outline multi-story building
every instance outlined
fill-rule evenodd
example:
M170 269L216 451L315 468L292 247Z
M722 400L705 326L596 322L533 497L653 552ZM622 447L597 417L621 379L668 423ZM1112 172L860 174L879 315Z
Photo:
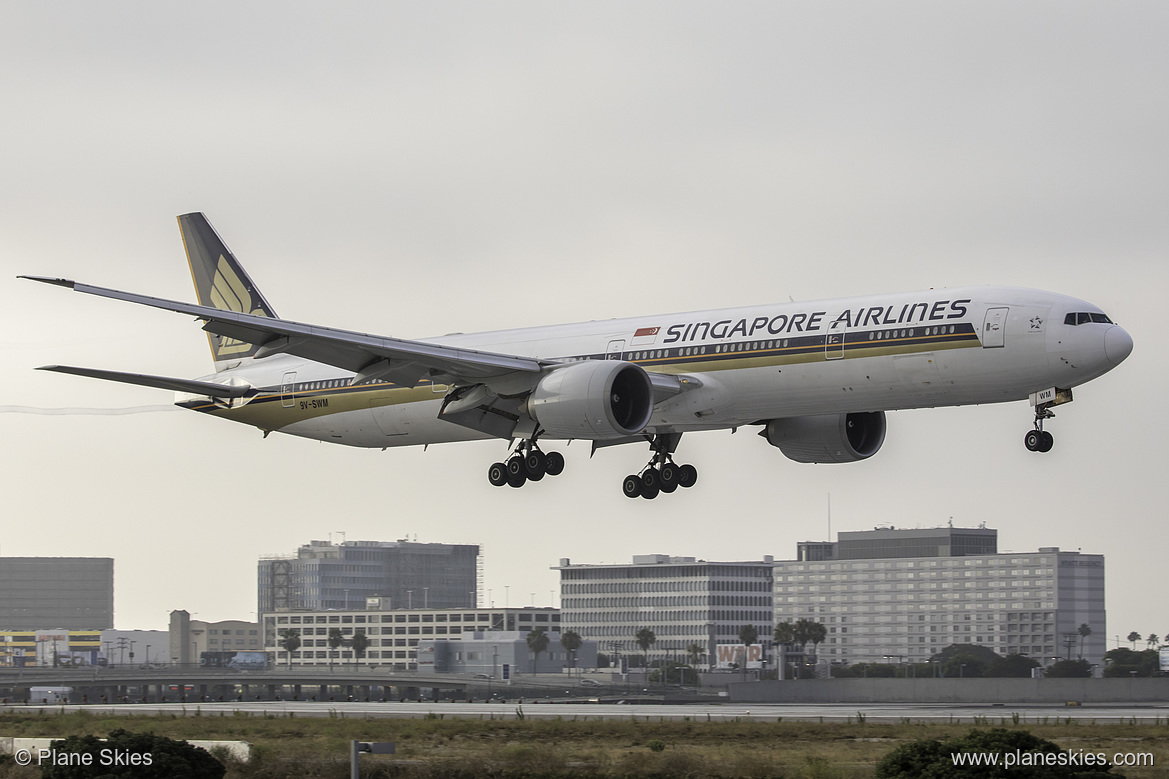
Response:
M383 599L369 598L364 609L265 613L262 617L264 646L276 662L297 665L328 665L339 663L387 667L397 670L417 669L419 642L437 639L461 640L489 630L528 633L539 627L551 635L561 630L560 610L549 608L390 609ZM289 654L281 645L287 630L300 636L300 649ZM348 643L359 632L367 637L368 647L359 657ZM345 644L336 648L329 647L329 635L335 629L339 631Z
M261 558L258 568L258 591L259 613L302 609L313 610L362 608L369 596L387 599L396 608L472 608L478 603L479 567L479 546L399 541L394 542L346 541L339 543L316 541L300 547L295 556Z
M265 651L259 623L236 620L213 622L190 619L190 614L184 610L171 611L169 629L169 642L170 662L184 664L199 664L204 658L204 653L257 652Z
M112 628L114 603L113 588L114 562L112 558L68 557L0 557L0 629L19 630L57 629L72 630L99 630Z
M1101 662L1105 648L1104 557L1050 547L1024 553L997 553L997 530L950 528L924 530L879 530L838 534L838 543L808 542L800 545L800 560L776 562L774 571L775 623L805 618L825 625L828 637L817 649L821 659L849 662L922 662L951 644L971 643L987 646L1002 655L1021 653L1045 663L1069 657ZM1086 638L1079 633L1081 624L1092 630Z
M560 571L563 626L599 643L600 651L626 654L642 654L635 635L643 628L652 630L656 638L649 655L674 655L680 658L694 645L699 645L708 658L715 658L717 644L738 644L740 627L753 624L762 640L772 637L772 557L752 562L710 562L689 557L672 557L664 555L639 555L629 564L596 565L571 563L566 557L553 569Z
M95 665L99 662L102 631L49 629L45 630L0 630L0 667L75 667Z

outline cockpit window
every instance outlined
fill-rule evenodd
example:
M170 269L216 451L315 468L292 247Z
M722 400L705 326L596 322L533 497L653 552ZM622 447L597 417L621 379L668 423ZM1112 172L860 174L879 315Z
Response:
M1104 313L1076 312L1074 313L1068 313L1065 317L1064 325L1076 325L1092 323L1114 324Z

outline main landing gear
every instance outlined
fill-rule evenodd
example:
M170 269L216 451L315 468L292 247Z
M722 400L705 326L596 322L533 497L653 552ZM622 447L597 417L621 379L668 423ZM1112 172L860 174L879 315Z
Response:
M538 447L535 440L531 439L519 443L511 456L504 462L496 462L490 466L488 476L490 483L494 486L508 485L515 488L522 487L527 481L539 481L546 476L557 476L564 471L565 461L563 455L558 452L543 453Z
M661 493L673 493L678 487L689 488L696 483L698 476L697 470L692 464L677 465L671 455L681 435L667 436L655 436L651 444L654 454L647 466L638 474L626 476L622 484L622 490L626 497L637 498L654 499Z
M1043 430L1043 423L1045 419L1054 418L1055 414L1050 410L1049 405L1045 404L1036 407L1034 429L1026 433L1024 440L1025 447L1030 451L1046 453L1052 449L1054 441L1052 434Z

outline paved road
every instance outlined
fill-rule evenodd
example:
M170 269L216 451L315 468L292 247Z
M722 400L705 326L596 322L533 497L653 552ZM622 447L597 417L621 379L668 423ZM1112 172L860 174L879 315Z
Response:
M203 715L225 712L246 714L309 717L317 716L376 717L421 717L433 712L451 717L474 717L515 718L520 709L524 717L556 717L586 719L618 719L631 717L651 719L706 721L761 720L855 722L859 712L868 723L933 722L961 722L973 724L998 724L1001 718L1009 722L1015 713L1025 722L1058 722L1067 719L1107 723L1135 721L1144 724L1169 724L1169 705L1121 704L1075 707L1053 706L1011 706L967 704L700 704L678 705L571 703L415 703L335 702L226 702L222 703L19 706L0 707L0 711L25 711L42 709L52 712L80 710L116 714L190 714L198 708Z

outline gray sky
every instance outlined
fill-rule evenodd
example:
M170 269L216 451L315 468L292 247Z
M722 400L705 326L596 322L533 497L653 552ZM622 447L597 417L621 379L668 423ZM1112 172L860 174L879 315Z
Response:
M624 499L619 481L649 458L642 446L607 449L589 461L587 443L568 446L566 474L519 490L490 488L485 469L507 452L504 442L367 452L274 435L181 411L113 416L0 414L5 554L115 556L117 627L161 628L174 607L208 619L253 618L257 559L342 530L352 539L481 543L495 603L548 605L559 557L600 564L656 552L720 559L792 558L798 540L826 538L829 492L833 530L985 523L1000 530L1000 550L1055 546L1108 555L1108 636L1169 631L1169 618L1150 596L1164 564L1163 451L1169 424L1152 403L1168 377L1155 334L1169 280L1163 257L1169 238L1168 8L1159 2L800 3L204 3L198 7L119 2L0 5L0 310L4 312L2 406L125 408L169 403L169 393L32 371L51 362L193 377L211 370L205 336L186 318L14 280L16 273L57 275L164 297L194 299L174 215L204 210L280 313L293 319L404 337L758 303L986 283L1040 287L1093 300L1134 335L1136 351L1120 369L1082 388L1050 425L1057 446L1045 457L1024 450L1028 404L891 413L885 449L867 462L838 466L793 464L751 431L686 435L678 456L701 471L696 488L652 501Z

